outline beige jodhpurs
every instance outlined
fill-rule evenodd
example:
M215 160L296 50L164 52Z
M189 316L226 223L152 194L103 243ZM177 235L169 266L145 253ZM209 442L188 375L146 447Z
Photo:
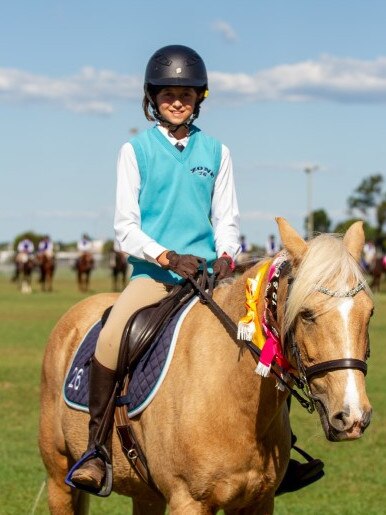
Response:
M123 331L127 321L133 313L142 307L149 305L158 301L165 297L170 292L170 285L166 285L151 278L141 277L131 280L114 304L106 323L99 336L95 352L95 356L98 362L108 369L116 370L120 344Z

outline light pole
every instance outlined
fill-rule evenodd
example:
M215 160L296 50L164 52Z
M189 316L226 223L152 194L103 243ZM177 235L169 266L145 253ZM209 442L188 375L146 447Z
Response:
M317 164L312 166L307 166L304 170L307 176L307 235L308 239L311 239L313 234L314 228L314 224L312 206L312 173L318 169Z

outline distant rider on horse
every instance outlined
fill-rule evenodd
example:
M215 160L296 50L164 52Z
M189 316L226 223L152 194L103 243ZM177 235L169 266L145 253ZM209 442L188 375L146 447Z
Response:
M40 256L44 255L48 258L52 258L54 255L54 245L52 241L48 235L45 235L41 240L38 245L37 253L39 257Z
M75 269L78 269L79 263L81 259L83 259L94 265L94 260L92 252L93 250L93 243L90 237L87 233L84 233L80 239L77 244L77 249L79 253L77 260L76 259Z
M40 269L40 282L44 287L44 283L47 277L52 277L55 266L54 245L49 235L45 235L40 241L38 245L37 254L37 259Z
M35 250L33 242L29 238L25 238L19 242L17 248L17 253L15 259L15 265L16 265L14 278L13 276L12 281L18 280L21 271L23 266L30 260L32 261L34 256L34 250Z

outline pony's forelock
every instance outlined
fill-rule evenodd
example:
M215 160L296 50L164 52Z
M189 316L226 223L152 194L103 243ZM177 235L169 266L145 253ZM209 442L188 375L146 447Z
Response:
M322 234L308 242L308 249L296 273L288 299L284 322L284 333L288 332L298 314L304 306L307 299L318 287L325 287L339 293L344 293L360 283L364 283L366 292L371 295L363 274L358 264L351 255L344 244L341 235L333 234ZM323 307L323 312L333 308L339 300L339 297L327 297Z

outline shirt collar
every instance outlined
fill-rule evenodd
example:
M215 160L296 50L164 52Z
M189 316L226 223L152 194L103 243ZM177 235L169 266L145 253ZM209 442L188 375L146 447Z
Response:
M182 144L185 148L187 146L189 138L189 136L185 136L187 137L178 140L169 132L167 128L164 127L157 123L157 127L160 131L170 142L174 147L177 142L178 142Z

